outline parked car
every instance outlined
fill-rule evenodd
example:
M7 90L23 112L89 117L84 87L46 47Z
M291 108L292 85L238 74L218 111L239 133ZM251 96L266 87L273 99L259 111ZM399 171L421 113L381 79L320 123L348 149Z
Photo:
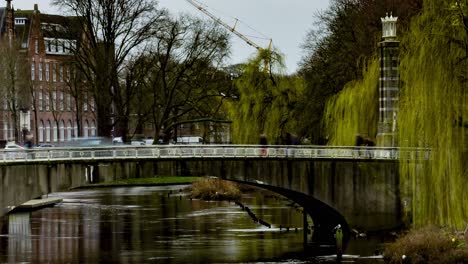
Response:
M131 145L137 146L141 146L146 145L146 142L143 140L132 140L131 143Z
M21 150L25 149L25 148L13 142L10 142L5 145L5 150Z
M145 145L149 145L149 146L154 144L154 139L152 138L148 138L144 140L145 144Z
M56 147L52 144L48 143L43 143L45 144L41 144L36 147L38 148L49 148Z
M112 141L113 145L119 145L123 144L123 140L122 137L114 137Z
M5 146L4 150L6 151L5 156L6 154L5 158L10 159L24 159L27 154L25 150L27 150L25 148L19 145L14 142L8 142Z
M203 138L198 136L180 136L182 137L177 137L177 141L176 144L203 144Z
M91 147L108 146L112 145L111 139L106 138L102 137L82 137L78 138L74 138L70 141L66 143L71 146L82 147Z

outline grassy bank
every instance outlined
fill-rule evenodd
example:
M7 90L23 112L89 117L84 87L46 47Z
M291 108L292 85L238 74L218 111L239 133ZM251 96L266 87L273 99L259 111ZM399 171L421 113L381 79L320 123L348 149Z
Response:
M148 186L167 185L186 184L190 184L197 181L201 179L201 177L185 177L163 177L141 178L137 178L125 179L111 182L101 183L89 184L81 187L81 188L96 187L106 187L129 186Z
M467 230L455 232L433 226L429 226L424 228L413 230L401 235L395 242L387 245L384 254L386 263L436 263L441 264L448 263L468 263L468 235Z

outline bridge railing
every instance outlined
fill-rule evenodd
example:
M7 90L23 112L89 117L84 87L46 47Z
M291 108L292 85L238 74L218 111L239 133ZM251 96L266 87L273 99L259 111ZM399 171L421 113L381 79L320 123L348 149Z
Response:
M308 159L377 159L381 160L412 159L430 159L430 151L427 149L407 149L372 147L317 146L300 146L270 145L265 147L258 145L155 145L151 146L119 146L97 147L89 148L67 147L27 149L19 151L4 150L0 152L0 162L6 163L32 161L38 161L95 160L134 159L163 159L186 158L273 158Z

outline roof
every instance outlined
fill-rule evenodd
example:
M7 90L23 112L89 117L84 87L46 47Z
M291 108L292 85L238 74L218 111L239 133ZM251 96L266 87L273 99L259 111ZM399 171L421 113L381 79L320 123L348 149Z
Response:
M40 20L42 27L42 33L45 38L52 38L75 39L79 39L80 34L81 30L80 29L79 20L75 17L71 17L55 15L44 14L40 14Z
M39 22L41 25L42 34L44 38L49 38L72 39L80 40L81 32L80 22L78 17L64 16L39 13L38 14ZM34 10L14 10L14 15L15 19L24 18L27 20L22 24L15 24L15 31L16 37L20 42L22 48L27 48L31 29L31 24L33 19L36 19ZM5 26L6 8L1 6L0 11L0 35L5 34Z

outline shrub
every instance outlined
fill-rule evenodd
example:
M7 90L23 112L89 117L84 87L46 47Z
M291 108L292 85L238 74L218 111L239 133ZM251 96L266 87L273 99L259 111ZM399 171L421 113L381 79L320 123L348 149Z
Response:
M204 178L192 184L192 190L191 197L206 200L237 200L241 198L241 193L238 187L235 183L215 178Z
M412 230L401 236L393 243L386 245L384 253L384 258L387 263L459 263L468 263L468 251L467 246L468 240L466 236L452 232L433 226L429 226L420 229Z

